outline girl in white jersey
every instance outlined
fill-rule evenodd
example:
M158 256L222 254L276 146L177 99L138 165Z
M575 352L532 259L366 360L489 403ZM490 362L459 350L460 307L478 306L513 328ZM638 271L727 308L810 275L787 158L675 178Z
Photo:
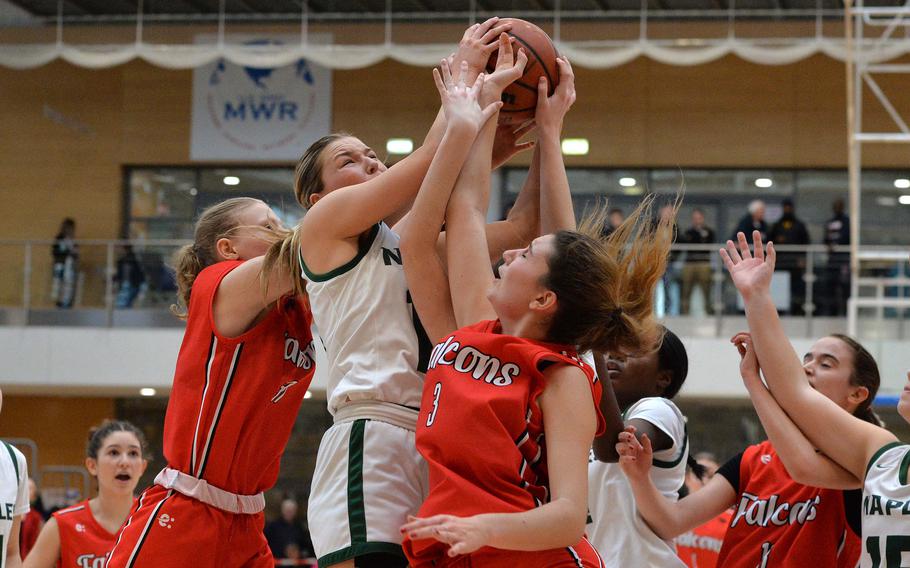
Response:
M23 515L29 512L28 487L28 475L25 457L20 451L4 441L0 441L0 505L3 513L0 517L0 568L21 568L21 562L19 548L20 528ZM2 391L0 391L0 408L2 408Z
M769 388L775 399L807 438L823 453L855 477L863 480L862 529L862 553L860 563L861 568L897 568L903 565L902 556L910 551L910 484L907 479L910 466L910 446L900 443L894 435L886 430L849 414L834 402L810 386L804 369L786 336L770 293L770 284L777 255L771 242L764 247L759 233L753 235L754 257L744 233L738 233L738 247L730 240L720 252L726 266L744 301L754 350ZM897 412L910 423L910 372L907 384L901 394ZM830 364L838 364L838 360L831 360Z
M420 149L388 169L365 144L353 136L334 134L315 142L302 156L295 172L295 195L308 212L287 249L297 250L315 322L325 346L330 371L327 396L334 423L321 440L307 514L319 566L405 566L399 529L408 514L416 513L427 492L427 467L415 449L414 434L424 375L431 347L410 302L401 261L398 232L386 224L402 218L417 193L445 129L444 116L441 112ZM536 175L531 175L508 220L488 227L491 257L497 259L505 248L521 245L532 237L537 226ZM508 28L494 19L468 28L451 64L467 63L472 78L477 76L498 44L500 33ZM499 161L525 146L512 143L499 155ZM513 142L528 129L500 130ZM516 67L519 73L527 59L524 55Z

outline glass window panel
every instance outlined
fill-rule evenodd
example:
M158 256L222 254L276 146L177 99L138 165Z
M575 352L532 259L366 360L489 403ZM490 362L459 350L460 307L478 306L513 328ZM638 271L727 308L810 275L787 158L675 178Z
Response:
M132 218L148 217L173 218L192 218L195 207L195 198L197 191L195 184L195 172L191 169L174 169L138 169L130 171L130 214Z

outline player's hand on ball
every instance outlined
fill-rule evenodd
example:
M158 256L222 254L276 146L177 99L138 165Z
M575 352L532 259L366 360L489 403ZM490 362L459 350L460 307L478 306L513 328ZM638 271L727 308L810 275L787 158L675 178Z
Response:
M753 231L754 255L750 252L749 245L745 234L741 232L737 235L738 243L728 240L725 248L720 250L720 254L727 269L736 287L746 300L753 292L768 292L774 270L776 255L773 244L769 242L763 247L760 231Z
M448 553L449 557L470 553L475 551L489 543L492 536L492 530L483 522L483 515L468 517L458 517L450 515L438 515L432 517L424 518L408 517L408 522L401 529L410 539L415 540L431 538L449 545Z
M576 93L574 79L574 73L570 64L566 58L558 57L556 61L559 69L559 82L552 96L547 97L548 87L546 78L541 76L538 83L538 92L537 105L535 113L535 120L539 126L540 136L554 136L558 138L561 132L564 117L576 100Z
M465 78L466 83L472 82L481 71L483 71L490 56L499 47L499 39L501 34L510 30L512 26L511 22L500 23L498 17L493 17L482 23L475 24L467 28L456 50L449 58L452 68L457 68L463 62L468 63L468 74Z
M515 56L513 49L512 42L508 35L502 33L499 38L497 60L494 71L486 76L482 95L481 104L500 100L504 89L510 84L521 77L528 60L527 54L521 48Z
M619 458L620 467L630 480L640 480L648 477L651 466L653 454L651 442L647 435L642 435L640 443L635 435L636 429L632 426L628 426L619 436L616 448Z
M486 121L502 106L502 102L495 102L488 105L484 109L479 106L478 99L484 80L484 74L478 75L471 86L465 85L465 77L468 73L468 66L467 62L462 62L454 76L447 60L442 60L440 70L434 68L433 77L440 95L441 102L449 127L460 125L471 129L475 134Z

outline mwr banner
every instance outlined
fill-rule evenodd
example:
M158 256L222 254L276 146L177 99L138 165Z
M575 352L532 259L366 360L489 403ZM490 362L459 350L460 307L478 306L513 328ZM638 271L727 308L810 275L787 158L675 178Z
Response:
M191 143L190 158L194 160L295 161L310 143L329 132L331 121L331 71L302 59L284 67L270 68L243 67L220 59L194 70ZM245 45L269 45L281 43L276 39L244 41Z

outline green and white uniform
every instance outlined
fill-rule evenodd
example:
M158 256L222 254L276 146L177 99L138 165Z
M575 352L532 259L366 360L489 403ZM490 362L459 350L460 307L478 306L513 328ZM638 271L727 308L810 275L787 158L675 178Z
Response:
M314 274L301 262L314 321L325 347L329 369L327 404L335 422L321 440L309 501L308 519L319 566L327 566L373 552L401 553L400 527L408 514L416 514L428 491L427 466L416 450L414 436L425 371L431 347L410 302L399 247L399 237L383 222L374 227L353 260L326 274Z
M0 568L6 565L7 549L14 518L23 515L29 511L28 475L26 461L22 453L18 449L0 440Z
M861 568L898 568L910 566L910 485L907 480L910 467L910 445L895 442L886 445L877 451L868 464L863 489L862 544Z

